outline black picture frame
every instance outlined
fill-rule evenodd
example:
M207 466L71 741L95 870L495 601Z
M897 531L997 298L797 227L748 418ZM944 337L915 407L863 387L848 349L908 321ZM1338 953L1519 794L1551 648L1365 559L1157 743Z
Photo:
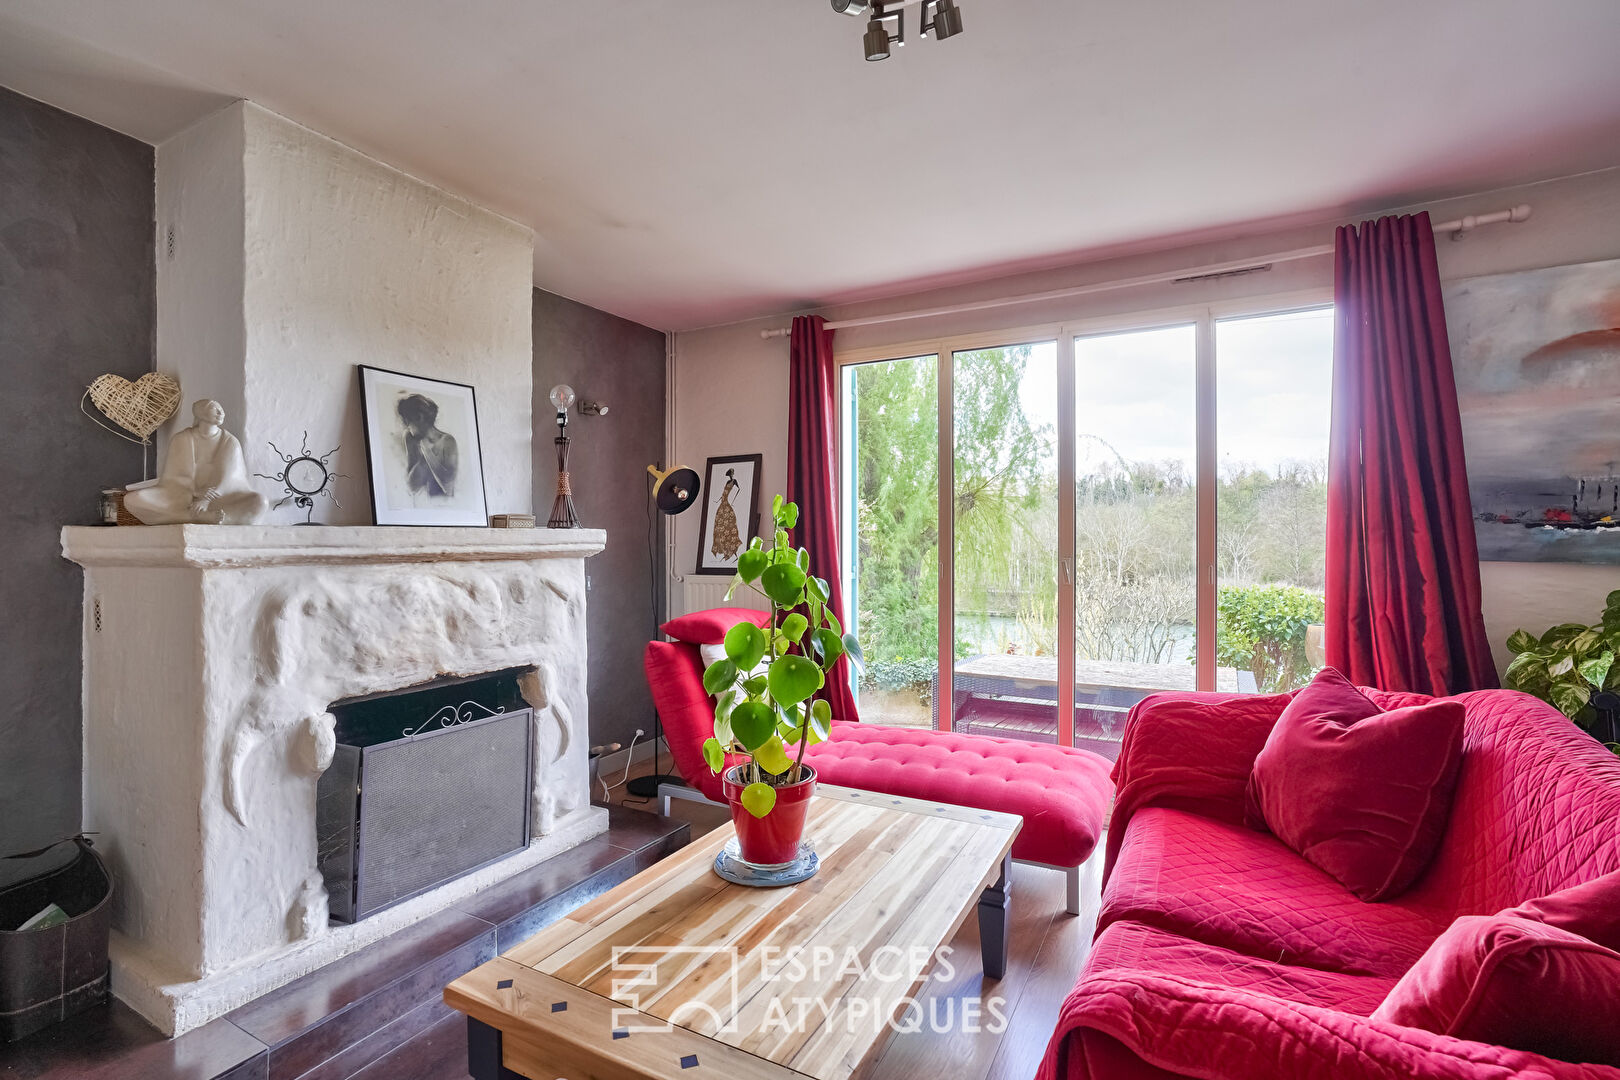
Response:
M716 515L722 503L730 509L738 540L738 555L758 534L760 475L762 468L762 453L707 458L700 501L700 535L694 574L729 577L735 573L735 554L728 559L715 554ZM728 486L735 486L738 494L746 493L747 503L741 508L727 492ZM732 472L743 471L751 475L740 479L726 474L729 468Z
M489 521L475 388L471 385L365 365L356 365L359 378L364 439L366 450L373 525L488 527ZM472 453L458 452L457 472L468 474L464 496L447 506L403 508L389 505L389 471L398 464L382 452L382 442L398 421L378 415L377 395L390 381L396 388L439 393L466 403L466 441Z

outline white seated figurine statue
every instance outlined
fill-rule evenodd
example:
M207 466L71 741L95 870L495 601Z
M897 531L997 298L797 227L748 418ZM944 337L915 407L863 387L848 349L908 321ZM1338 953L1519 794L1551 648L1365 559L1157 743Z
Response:
M240 441L222 427L225 417L223 408L217 401L205 399L194 402L192 409L196 424L172 435L158 485L125 493L124 506L144 524L253 524L265 513L267 500L250 486Z

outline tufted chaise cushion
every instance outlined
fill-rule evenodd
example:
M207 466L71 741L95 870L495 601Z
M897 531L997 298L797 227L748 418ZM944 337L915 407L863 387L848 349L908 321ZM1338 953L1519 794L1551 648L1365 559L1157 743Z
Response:
M832 740L809 749L805 759L817 768L822 783L1021 815L1025 823L1011 852L1015 858L1065 867L1078 866L1089 857L1101 835L1113 790L1109 762L1091 751L961 734L835 720ZM675 763L685 779L710 799L722 800L719 781L702 760L700 745L712 734L713 710L701 684L702 663L695 645L653 642L647 646L644 666Z

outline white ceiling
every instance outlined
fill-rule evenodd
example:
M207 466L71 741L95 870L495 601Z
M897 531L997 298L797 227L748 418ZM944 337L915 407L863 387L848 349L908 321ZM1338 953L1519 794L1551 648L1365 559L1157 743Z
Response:
M537 285L662 329L681 329L1081 258L1087 251L1282 217L1379 207L1620 164L1620 0L960 0L966 32L951 41L914 43L879 65L861 60L860 24L816 0L0 0L0 83L155 143L233 97L245 97L534 227Z

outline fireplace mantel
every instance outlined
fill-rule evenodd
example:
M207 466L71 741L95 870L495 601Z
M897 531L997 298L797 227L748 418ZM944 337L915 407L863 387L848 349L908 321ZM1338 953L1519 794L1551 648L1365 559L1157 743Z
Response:
M116 877L112 954L113 992L169 1033L178 1034L605 830L607 812L589 803L584 559L602 549L606 536L596 530L176 525L152 527L68 527L62 531L62 553L84 567L84 819ZM351 925L328 925L326 888L317 870L314 792L335 746L332 703L457 675L525 668L522 689L534 712L532 839L528 849Z
M63 556L84 566L228 568L355 563L393 563L587 557L604 549L605 532L591 529L503 529L475 528L261 525L246 526L168 525L144 527L71 526L62 531Z

